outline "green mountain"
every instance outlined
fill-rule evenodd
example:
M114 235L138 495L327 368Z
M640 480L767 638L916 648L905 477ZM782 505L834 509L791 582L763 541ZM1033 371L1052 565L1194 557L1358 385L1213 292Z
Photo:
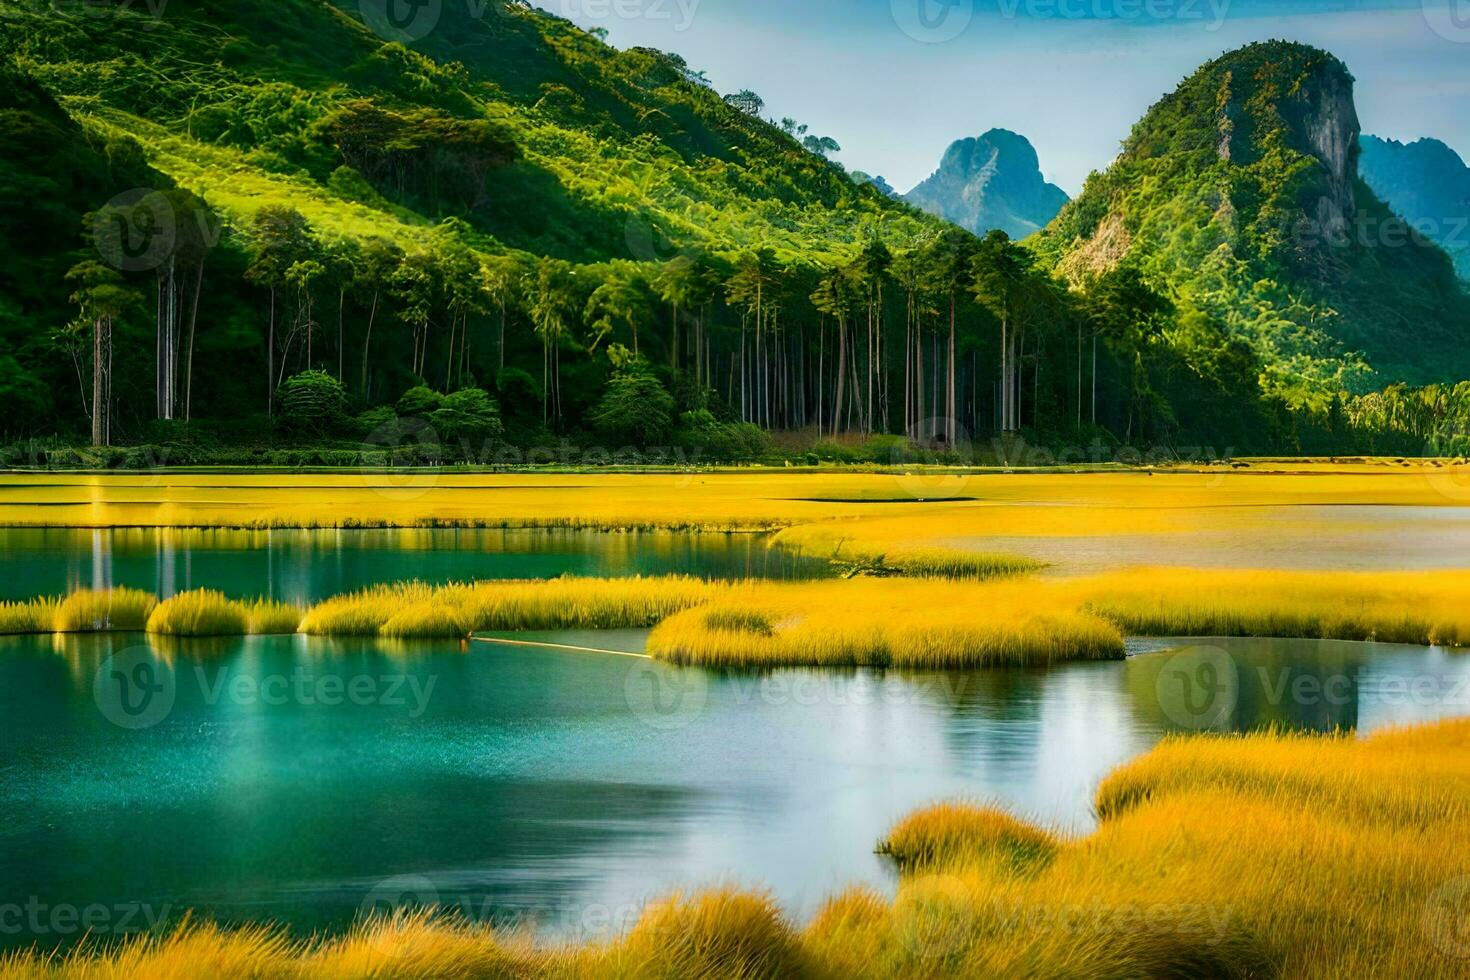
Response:
M1359 124L1353 100L1354 80L1343 63L1329 54L1300 44L1271 42L1249 45L1205 65L1154 106L1134 128L1114 165L1090 178L1083 191L1046 230L1036 246L1058 272L1079 285L1123 263L1139 269L1146 279L1169 291L1183 312L1206 315L1249 343L1263 365L1262 388L1290 404L1325 408L1337 390L1364 391L1393 380L1421 383L1470 377L1470 305L1441 249L1412 235L1359 177Z
M838 260L876 236L897 246L937 232L938 224L861 183L759 116L759 98L723 98L677 56L648 49L615 50L595 34L515 0L405 7L433 20L399 27L359 0L201 0L185 4L101 3L72 8L0 0L6 151L0 239L11 257L0 317L0 392L23 394L2 428L13 436L64 423L83 429L86 398L77 399L77 309L67 268L99 253L87 215L122 197L129 244L160 224L197 224L146 191L175 188L208 212L210 254L202 291L183 273L166 284L187 322L150 337L151 265L129 261L122 270L141 298L116 318L114 381L121 426L139 438L155 413L150 398L129 396L161 384L192 388L209 412L243 403L264 415L275 380L301 367L321 366L371 385L359 401L391 399L449 353L455 317L494 321L482 311L450 313L453 259L567 262L547 274L600 282L615 274L646 284L667 260L690 254L718 265L760 245L778 262ZM364 321L387 304L388 279L374 287L371 271L337 284L336 266L371 245L433 266L434 280L415 301L405 275L392 283L400 299L382 330L413 332L410 355L368 365ZM259 265L274 215L284 209L300 216L320 275L293 291L282 268ZM154 349L183 350L197 325L200 348L184 368L154 364ZM542 339L513 331L511 342L539 351ZM579 334L586 293L571 297ZM534 372L538 355L511 355ZM517 265L514 292L519 293L528 273ZM452 387L451 371L441 368L438 387ZM595 399L601 375L582 386ZM637 297L644 307L659 308L652 294ZM475 367L488 384L495 369ZM620 325L615 340L634 340ZM261 365L256 379L241 364Z
M1048 224L1068 201L1066 193L1043 178L1035 149L1024 136L1002 129L992 129L979 137L956 141L947 149L937 171L903 197L908 203L982 236L994 228L1004 231L1015 240L1025 238Z
M1470 280L1470 168L1454 150L1439 140L1419 139L1407 144L1366 135L1362 139L1360 167L1363 177L1375 193L1422 235L1438 244L1450 254L1462 279Z
M358 0L202 0L184 7L121 2L60 9L0 0L0 238L8 257L0 286L0 463L29 459L36 436L74 445L166 445L176 458L248 460L408 443L408 457L500 461L499 450L679 448L721 459L758 459L773 447L761 429L804 432L784 443L788 456L889 461L916 443L941 450L1004 433L1052 446L1182 445L1240 451L1346 450L1385 430L1400 442L1443 430L1442 398L1394 389L1369 404L1342 396L1392 378L1470 377L1462 335L1465 301L1443 252L1423 242L1392 249L1310 241L1295 229L1308 216L1334 234L1361 215L1396 220L1357 180L1349 77L1331 57L1293 46L1255 46L1207 67L1139 125L1119 162L1023 247L998 230L982 238L893 198L881 182L828 161L834 142L789 119L768 123L755 92L720 95L675 54L609 47L601 36L520 3L394 5ZM954 160L992 209L1012 183L1047 193L1023 139L992 132ZM1396 423L1407 403L1424 406L1411 427Z

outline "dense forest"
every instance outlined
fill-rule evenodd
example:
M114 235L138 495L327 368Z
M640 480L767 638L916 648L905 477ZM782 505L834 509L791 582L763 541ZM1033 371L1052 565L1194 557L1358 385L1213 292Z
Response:
M1327 305L1363 285L1362 262L1306 278L1299 267L1259 256L1243 258L1208 294L1149 248L1096 260L1112 229L1155 227L1118 204L1130 172L1172 158L1143 152L1148 129L1135 132L1121 165L1099 176L1040 238L1017 244L998 231L979 238L899 203L827 158L837 144L795 120L769 121L755 92L721 95L675 54L610 48L601 36L516 2L445 6L432 32L406 39L361 22L358 4L303 0L206 0L158 14L140 3L94 4L78 10L4 0L0 77L0 222L9 259L0 271L0 391L7 462L351 461L366 446L401 456L489 463L538 458L529 447L572 447L575 459L660 458L672 447L700 460L967 458L1003 445L1173 448L1186 455L1255 452L1466 452L1467 387L1403 385L1463 378L1464 294L1433 245L1373 267L1372 303ZM1303 51L1290 46L1276 58L1252 49L1247 101L1272 165L1292 171L1296 198L1309 198L1312 159L1260 127L1275 69ZM1251 227L1232 246L1255 247L1299 201L1261 200L1236 174L1230 160L1237 212L1256 201ZM1423 344L1416 364L1388 337L1406 309ZM1177 98L1164 106L1180 141L1197 140L1179 121L1199 108ZM1175 174L1223 173L1171 162ZM1300 351L1282 338L1310 334Z

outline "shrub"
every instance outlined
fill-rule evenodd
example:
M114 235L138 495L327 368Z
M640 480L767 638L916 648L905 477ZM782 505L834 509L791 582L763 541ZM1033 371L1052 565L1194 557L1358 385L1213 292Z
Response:
M396 441L399 427L399 418L395 410L387 405L361 412L354 421L357 434L363 438L375 437L384 441Z
M398 416L405 418L427 418L440 408L445 397L423 384L407 390L399 400L396 407Z
M278 418L283 429L293 433L307 435L325 435L341 429L346 417L346 393L340 381L326 372L310 370L292 376L284 381L278 391L279 413Z
M742 422L722 423L710 411L701 409L682 413L679 443L693 452L698 460L713 462L751 462L759 460L769 453L772 444L769 434L754 424Z
M599 433L610 440L621 443L626 442L641 446L655 445L665 441L672 430L674 399L642 360L631 360L612 376L600 401L589 417Z
M499 437L503 430L497 405L484 390L477 388L466 388L444 397L441 406L429 416L433 426L443 441L464 444L477 448L488 441Z

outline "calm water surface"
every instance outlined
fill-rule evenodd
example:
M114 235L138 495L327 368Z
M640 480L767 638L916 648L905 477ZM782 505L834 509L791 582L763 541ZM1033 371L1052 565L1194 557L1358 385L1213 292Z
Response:
M264 595L304 604L378 583L414 579L434 583L487 579L548 578L564 575L610 576L688 574L712 578L808 578L831 574L827 563L766 546L768 536L757 534L608 533L573 530L400 529L334 530L62 529L0 528L0 600L14 600L96 587L131 586L166 596L204 586L238 596Z
M754 676L672 668L629 657L477 643L394 644L295 637L182 642L116 635L0 640L0 903L143 905L170 918L190 907L226 921L273 920L301 931L344 928L364 908L400 901L450 903L497 922L531 922L548 935L590 939L625 924L643 903L674 888L729 882L766 887L796 916L809 915L824 896L854 881L891 889L894 877L872 847L895 819L928 802L953 796L992 801L1065 829L1086 830L1097 780L1171 731L1287 725L1311 730L1373 727L1470 711L1470 658L1435 649L1308 641L1224 641L1138 644L1127 662L960 674L789 670ZM639 650L643 633L522 636L612 650ZM65 944L74 936L0 933L0 945Z

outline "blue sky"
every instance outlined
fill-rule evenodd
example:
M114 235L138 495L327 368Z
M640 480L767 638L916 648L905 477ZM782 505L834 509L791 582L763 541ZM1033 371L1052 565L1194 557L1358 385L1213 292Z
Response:
M1470 158L1470 0L867 0L537 0L538 5L589 27L605 27L616 46L649 45L682 54L694 68L704 68L721 93L749 87L767 99L767 116L792 116L842 143L844 164L884 176L903 192L931 173L949 142L996 127L1011 128L1033 140L1048 178L1075 194L1088 172L1106 166L1138 116L1202 62L1249 41L1276 38L1304 41L1331 50L1344 60L1357 78L1357 104L1365 132L1400 140L1434 135Z

